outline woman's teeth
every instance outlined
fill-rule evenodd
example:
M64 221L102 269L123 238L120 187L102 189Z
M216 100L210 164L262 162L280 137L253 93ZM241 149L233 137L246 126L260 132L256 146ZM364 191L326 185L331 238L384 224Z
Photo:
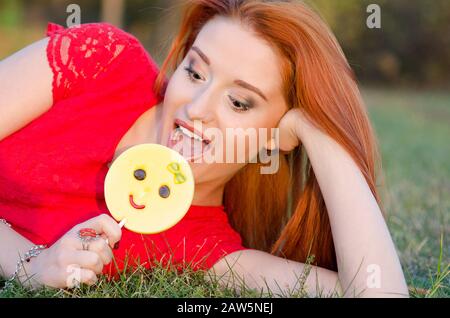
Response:
M178 125L178 129L180 129L182 133L189 137L203 142L204 141L203 138L187 129L185 127L179 126Z
M204 140L200 136L181 126L176 126L171 135L169 147L177 151L187 159L191 160L200 156L211 148L211 143Z

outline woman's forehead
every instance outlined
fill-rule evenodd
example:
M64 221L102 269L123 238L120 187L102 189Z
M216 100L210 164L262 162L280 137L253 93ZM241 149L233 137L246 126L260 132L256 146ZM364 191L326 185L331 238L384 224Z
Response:
M249 29L237 22L228 18L220 17L216 17L211 20L202 28L193 44L190 54L200 60L204 66L209 62L209 67L219 76L225 76L245 81L257 87L267 95L280 92L278 90L281 86L281 73L279 59L275 51L264 40Z

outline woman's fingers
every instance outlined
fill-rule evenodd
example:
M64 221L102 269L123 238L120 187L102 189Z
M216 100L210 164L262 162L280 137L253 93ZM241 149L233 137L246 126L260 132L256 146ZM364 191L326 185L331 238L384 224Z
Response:
M48 281L47 285L56 287L63 286L73 286L78 283L94 284L97 280L97 276L103 272L104 265L109 264L113 258L113 254L107 240L113 245L120 240L122 234L120 226L108 215L103 214L75 226L47 250L48 251L50 261L46 264L41 265L42 271L50 277L43 279ZM82 228L89 228L93 230L80 233ZM60 273L57 280L52 275L56 272Z
M66 261L71 264L78 264L82 268L91 270L97 274L101 274L104 266L101 256L97 253L92 251L73 251Z
M98 280L97 276L95 272L91 270L82 268L80 272L80 276L81 280L80 282L88 285L92 285L96 283Z
M66 278L65 277L66 282L65 285L60 287L61 288L67 288L65 287L72 288L77 287L81 284L93 285L94 284L98 281L98 278L96 273L90 269L80 268L79 265L72 264L69 269L68 273L70 269L70 274L68 275L65 274Z
M98 253L101 258L104 265L106 265L110 263L112 259L113 255L113 253L110 247L104 238L100 237L99 238L89 243L89 251L92 251Z
M97 233L102 234L106 234L108 242L111 247L113 247L115 243L119 241L122 235L122 231L118 224L113 218L106 214L102 214L98 216L88 220L86 222L79 224L76 228L77 231L82 228L90 228L94 229Z
M111 261L112 257L112 252L104 239L101 238L90 243L89 248L93 250L75 250L64 253L64 263L67 264L65 272L70 273L66 280L67 286L72 287L79 283L84 283L90 285L94 284L98 281L97 275L101 274L105 265Z

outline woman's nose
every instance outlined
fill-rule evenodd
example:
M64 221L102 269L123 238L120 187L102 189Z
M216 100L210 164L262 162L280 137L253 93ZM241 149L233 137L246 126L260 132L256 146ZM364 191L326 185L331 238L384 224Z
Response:
M188 104L185 106L185 110L187 117L193 121L196 120L200 120L206 123L212 120L214 116L213 115L215 106L212 102L212 97L209 93L205 91L205 92L198 96Z
M190 104L186 106L186 112L187 118L188 118L193 121L198 120L203 122L207 122L211 120L212 119L211 110L207 108L209 107L206 105L200 105L198 103L194 104Z

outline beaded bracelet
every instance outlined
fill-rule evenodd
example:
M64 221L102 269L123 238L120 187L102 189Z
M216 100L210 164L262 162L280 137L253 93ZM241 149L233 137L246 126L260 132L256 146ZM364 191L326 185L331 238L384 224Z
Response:
M17 263L16 264L15 272L13 273L12 277L5 282L5 288L7 288L11 286L13 281L16 279L20 271L23 267L24 266L24 262L30 262L31 258L38 256L43 250L47 248L47 246L45 245L36 245L29 249L25 254L24 257L20 257Z
M23 266L24 261L25 262L30 262L31 258L34 257L38 256L42 251L44 249L48 246L45 245L35 245L27 251L24 255L24 257L20 257L17 263L16 264L15 272L13 273L12 277L5 282L5 288L8 288L17 277L19 273ZM0 219L0 223L2 223L11 228L11 224L10 224L4 219Z

